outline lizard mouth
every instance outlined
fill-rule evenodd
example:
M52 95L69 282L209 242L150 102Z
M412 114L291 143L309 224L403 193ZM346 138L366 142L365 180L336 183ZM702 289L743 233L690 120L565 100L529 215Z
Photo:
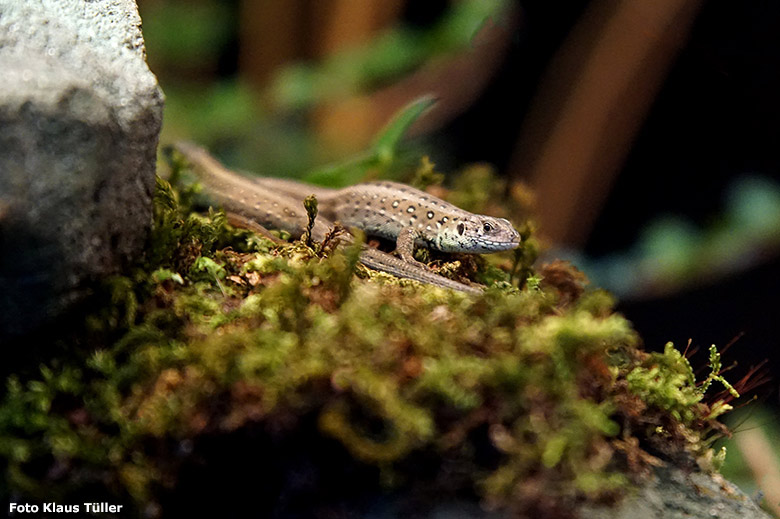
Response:
M496 252L515 249L521 245L521 241L518 237L517 239L512 239L511 241L495 242L490 243L489 246L485 247L485 252Z

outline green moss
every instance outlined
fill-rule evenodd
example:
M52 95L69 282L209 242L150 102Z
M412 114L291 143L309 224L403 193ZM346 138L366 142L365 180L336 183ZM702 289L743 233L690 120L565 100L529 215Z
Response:
M185 459L198 453L171 450L170 445L229 435L240 430L283 430L291 439L299 429L340 444L354 464L381 469L375 485L391 481L403 488L439 488L444 479L452 492L473 492L488 503L516 511L570 509L580 498L598 499L624 488L643 465L624 467L624 447L632 437L644 445L662 437L667 453L714 457L707 444L724 403L703 404L703 394L711 381L722 382L717 350L709 357L713 373L698 387L686 359L669 344L663 354L644 354L629 322L612 311L612 297L600 291L583 292L584 277L566 264L533 272L528 250L515 257L514 276L527 281L518 289L500 263L474 262L477 278L499 281L481 295L466 295L356 268L361 241L343 250L323 251L306 241L279 245L228 226L221 212L203 216L189 213L190 192L179 193L158 181L154 226L145 264L130 276L111 280L105 288L112 304L90 318L95 324L91 332L118 337L109 345L85 356L73 355L44 362L37 377L9 377L0 410L0 452L6 467L0 487L50 500L54 488L64 496L98 482L112 497L141 507L176 487ZM259 478L285 478L275 467L257 467ZM67 465L67 476L52 477L52 465Z
M686 425L690 425L693 421L703 418L701 412L696 405L702 401L707 390L713 381L720 381L734 398L739 398L739 393L720 375L721 367L720 355L713 344L710 349L709 365L711 370L707 378L698 387L691 364L670 342L665 345L664 353L652 353L645 361L643 365L633 368L626 376L630 391L640 396L645 403L669 413L672 417ZM716 403L709 414L703 417L712 419L732 408L724 403Z

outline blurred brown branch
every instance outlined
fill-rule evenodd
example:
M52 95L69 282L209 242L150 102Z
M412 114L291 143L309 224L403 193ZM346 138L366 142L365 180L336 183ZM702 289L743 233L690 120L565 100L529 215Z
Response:
M525 121L510 169L514 179L529 178L542 203L537 207L541 233L555 244L579 245L586 239L593 223L642 123L674 60L685 41L701 5L701 0L660 0L652 2L638 2L634 0L595 0L576 26L554 59L541 83L531 112Z
M305 0L286 0L282 2L271 0L243 0L240 9L240 46L239 61L242 75L252 83L258 90L265 85L279 66L306 56L305 38L300 37L304 34L309 34L306 16L309 2Z
M430 61L419 69L393 84L373 92L340 101L335 101L321 107L315 113L315 126L326 145L350 151L362 149L389 119L411 100L430 94L437 98L437 104L411 128L410 135L425 134L440 127L470 106L484 89L503 60L516 25L517 17L515 12L509 12L499 23L489 19L474 38L471 48L454 55L446 56Z
M312 125L322 144L337 155L362 149L391 116L411 100L426 94L434 94L440 101L413 129L413 133L423 133L437 128L469 106L483 89L501 64L516 25L516 11L503 14L500 21L487 20L475 36L470 47L457 54L437 57L392 84L352 97L330 101L319 106L312 112ZM397 22L404 5L402 0L367 2L360 0L339 0L274 2L266 0L244 0L241 11L241 40L240 60L241 74L261 91L282 65L306 59L324 60L329 56L368 42L383 30Z
M753 475L755 480L765 495L765 502L770 510L776 515L780 516L780 465L775 455L775 450L765 432L759 427L746 428L734 436L734 440L740 452Z
M395 22L403 6L402 0L385 0L381 2L366 2L362 0L322 0L318 1L288 0L281 2L274 0L245 0L241 3L240 30L241 38L240 63L242 74L260 91L280 66L301 59L322 57L366 42L380 30Z

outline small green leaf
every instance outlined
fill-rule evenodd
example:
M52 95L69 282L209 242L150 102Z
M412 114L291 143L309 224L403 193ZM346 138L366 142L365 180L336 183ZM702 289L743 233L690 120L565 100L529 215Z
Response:
M190 270L190 275L204 274L217 280L226 278L226 271L222 266L210 258L201 256L194 263Z
M155 282L160 283L167 281L172 281L182 286L184 283L182 276L178 273L168 269L161 268L154 271L151 275L152 278Z
M411 125L429 108L437 101L433 96L428 95L419 98L401 109L391 120L378 135L371 148L354 155L344 160L312 171L304 176L304 180L314 184L334 186L350 185L361 181L369 169L373 167L385 167L391 164L396 155L398 144Z
M363 151L340 162L330 164L307 173L303 178L306 182L318 185L337 186L344 186L353 184L359 182L370 168L376 164L376 160L373 154L369 152Z
M397 113L379 134L372 147L374 156L380 164L386 164L390 163L395 155L398 143L414 122L436 102L436 98L431 95L426 95L415 100L406 106Z

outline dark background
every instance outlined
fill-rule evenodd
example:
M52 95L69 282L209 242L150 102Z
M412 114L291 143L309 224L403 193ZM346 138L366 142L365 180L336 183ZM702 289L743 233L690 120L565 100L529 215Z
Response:
M686 41L652 104L586 240L576 253L595 285L612 288L599 269L612 256L637 246L643 231L666 214L686 219L696 234L719 224L734 181L748 174L780 183L780 155L777 150L780 122L780 3L768 0L745 2L705 0ZM683 348L689 339L703 352L713 343L721 348L739 336L724 358L724 364L738 363L729 379L735 380L766 358L768 372L777 374L780 363L780 306L775 299L780 285L780 236L750 247L750 262L737 262L713 274L671 285L661 292L630 290L620 292L619 310L632 321L649 349L661 349L668 340ZM451 171L473 162L493 163L499 174L506 174L524 119L532 106L542 75L591 2L583 0L559 1L516 1L520 15L509 49L491 82L468 107L429 137L430 152L441 170ZM154 23L164 4L190 9L189 4L163 0L142 0L140 4L150 60L169 99L169 105L186 105L186 113L204 104L199 97L189 104L180 102L180 86L232 81L242 77L240 29L242 19L241 6L253 2L195 2L218 7L204 27L211 34L221 31L212 41L213 63L197 67L198 59L207 61L203 54L165 60L160 35L167 26L156 32ZM436 26L452 4L445 0L404 3L396 22L423 30ZM293 139L273 137L269 129L288 128L306 119L287 116L283 123L269 124L251 138L253 145L243 156L263 156L263 138L272 151L284 146L296 151ZM780 406L780 384L776 376L758 390L761 400L773 406ZM209 148L240 164L242 154L230 150L226 137ZM317 37L305 31L295 37L302 47ZM299 52L297 58L312 61L322 58L314 53ZM707 364L704 353L691 359L695 367ZM204 120L212 121L225 111L214 109ZM168 132L177 119L166 113ZM734 247L745 246L735 229ZM221 13L218 26L215 12Z
M680 214L703 227L717 218L731 181L746 173L757 173L780 182L780 3L767 1L745 2L706 1L686 43L661 89L585 245L584 252L596 259L632 246L639 231L661 214ZM737 361L743 369L769 358L769 369L776 374L780 363L780 266L777 243L767 243L756 264L746 269L737 266L727 274L699 286L685 287L674 293L650 299L625 297L618 308L633 322L649 349L661 349L667 340L683 346L689 338L705 350L712 343L722 346L744 333L728 353L726 362ZM452 146L459 162L488 161L502 168L507 164L515 137L511 130L491 133L489 138L475 129L495 126L499 120L512 127L506 112L524 116L545 67L589 2L566 2L522 1L523 23L502 71L474 107L449 125L444 132L458 144ZM780 405L777 377L760 391L768 404Z

